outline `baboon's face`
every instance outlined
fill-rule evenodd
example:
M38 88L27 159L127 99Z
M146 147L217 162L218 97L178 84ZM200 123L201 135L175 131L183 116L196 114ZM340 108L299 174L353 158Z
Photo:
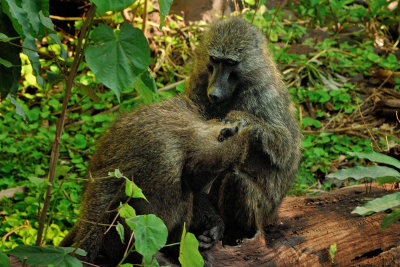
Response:
M209 56L209 61L207 67L209 75L209 79L207 91L207 95L210 102L215 104L227 102L230 99L238 84L238 70L241 63L238 61L223 57Z

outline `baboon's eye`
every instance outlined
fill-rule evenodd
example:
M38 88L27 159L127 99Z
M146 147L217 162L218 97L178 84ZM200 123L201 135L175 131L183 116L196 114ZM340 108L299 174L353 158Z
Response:
M238 64L238 62L233 60L228 59L228 60L225 61L227 65L233 66L237 64Z

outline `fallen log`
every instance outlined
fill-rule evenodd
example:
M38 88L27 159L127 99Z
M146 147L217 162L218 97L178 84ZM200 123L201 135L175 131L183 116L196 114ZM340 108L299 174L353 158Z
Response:
M381 230L380 225L386 213L379 213L364 217L350 213L354 208L373 198L380 197L391 192L372 185L371 191L366 194L366 185L355 185L316 196L296 197L289 197L285 198L279 210L279 218L276 225L267 230L265 239L260 235L248 240L237 246L222 246L220 242L212 249L210 253L214 261L214 267L227 267L232 266L250 267L273 266L391 266L400 266L400 222L395 223L386 230ZM337 251L332 262L329 252L330 246L335 242L337 246ZM11 266L23 266L15 257L11 257L12 262ZM105 263L100 266L110 266Z
M379 197L389 193L382 188L372 187L368 194L364 185L356 185L316 196L298 197L289 197L285 198L279 210L279 218L276 226L271 227L266 234L265 240L259 235L252 239L248 240L237 246L223 246L219 244L213 248L212 253L216 267L221 266L351 266L400 266L400 222L395 223L386 230L381 230L380 225L386 213L380 213L364 217L350 213L356 206L361 205L372 198ZM330 246L335 242L338 247L332 263L329 253Z

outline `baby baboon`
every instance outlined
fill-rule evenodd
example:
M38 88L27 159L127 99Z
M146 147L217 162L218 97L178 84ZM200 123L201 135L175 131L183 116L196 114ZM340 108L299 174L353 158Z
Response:
M231 111L236 111L230 116L239 120L248 119L251 124L258 126L255 133L256 141L250 145L249 156L240 170L233 173L229 170L225 173L218 175L211 189L210 198L225 222L224 244L235 244L237 239L251 236L258 230L262 231L266 225L273 223L279 206L296 175L301 155L300 150L301 134L292 111L292 106L289 94L281 79L280 75L268 51L265 37L253 26L241 19L236 18L215 23L203 34L196 52L194 67L185 92L188 97L198 104L207 119L218 118L223 118ZM202 210L194 212L202 214Z
M190 227L193 214L193 199L195 194L200 206L208 207L212 205L202 198L204 188L212 182L212 173L218 173L228 170L233 170L245 160L247 154L249 127L242 128L237 122L229 124L215 121L206 121L200 114L195 104L185 97L176 97L148 106L142 106L132 112L121 115L100 140L96 151L91 159L88 174L94 178L107 176L108 172L118 168L126 177L131 178L142 190L149 202L142 199L132 199L130 203L138 214L154 214L161 218L167 226L169 234L168 242L179 242L184 222ZM106 224L111 223L114 213L104 211L116 209L119 203L128 200L123 187L124 179L110 178L90 180L85 186L82 204L81 218L62 242L60 246L70 246L74 244L88 252L86 260L93 263L102 245ZM219 215L203 218L204 225L200 218L195 224L205 232L200 234L205 247L221 238L224 225ZM111 247L114 260L120 260L125 247L120 243ZM93 225L94 221L104 225ZM110 241L104 239L104 244Z

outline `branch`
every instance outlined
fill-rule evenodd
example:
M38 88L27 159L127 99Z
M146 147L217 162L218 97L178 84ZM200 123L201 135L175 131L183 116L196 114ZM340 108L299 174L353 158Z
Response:
M77 71L81 58L82 43L88 29L90 21L93 19L95 12L96 6L92 5L89 10L87 14L87 18L85 21L80 33L75 51L75 55L73 63L69 74L66 83L66 88L62 107L62 111L57 124L56 134L52 149L50 167L48 177L49 183L47 187L45 199L39 220L39 224L36 242L36 245L39 246L42 244L42 238L47 212L50 202L52 195L52 190L59 153L60 146L61 142L61 137L63 130L67 112L67 108L70 97L74 79L76 75Z

